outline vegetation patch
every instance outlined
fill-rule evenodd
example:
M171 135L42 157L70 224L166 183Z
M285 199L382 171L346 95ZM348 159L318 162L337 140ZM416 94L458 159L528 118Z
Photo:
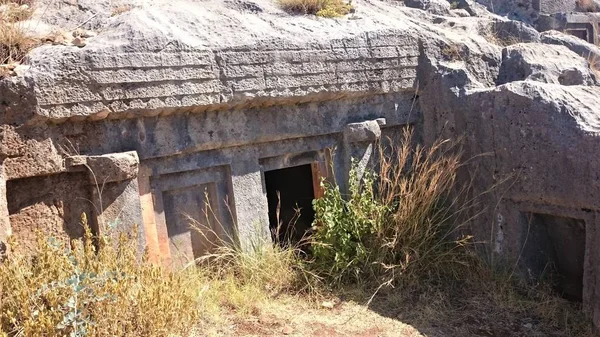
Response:
M353 8L351 4L341 0L279 0L279 3L282 8L288 12L299 14L310 14L330 18L343 16L349 14Z
M312 241L315 263L320 273L328 276L337 281L353 280L359 282L371 281L393 284L409 283L420 280L428 274L452 271L455 264L466 264L465 249L459 249L469 242L470 237L462 237L459 231L463 225L458 218L469 206L461 200L461 193L453 195L457 170L461 165L460 152L454 143L438 142L428 148L417 146L411 141L411 133L407 131L402 140L396 141L389 140L389 147L379 146L377 170L366 168L360 176L355 165L350 173L348 197L341 194L339 187L323 182L324 197L314 201L316 214L315 231Z
M27 53L32 49L41 44L41 41L28 36L21 21L29 19L33 13L30 0L20 0L14 1L0 0L0 78L11 74L13 67L1 66L4 65L9 65L21 62Z
M600 59L594 55L590 54L587 58L588 63L590 67L590 68L596 77L596 81L600 81Z
M84 238L68 244L38 233L38 249L33 257L13 253L0 266L0 327L5 336L165 336L190 331L199 319L199 302L202 288L201 279L195 275L195 270L172 273L139 259L135 236L121 236L117 243L105 236L93 239L84 214L82 222L86 229Z
M40 41L27 35L23 28L17 23L0 22L0 64L8 64L21 62L27 53L32 49L39 45Z
M598 10L598 6L594 0L576 0L576 3L579 10L586 12L597 12Z

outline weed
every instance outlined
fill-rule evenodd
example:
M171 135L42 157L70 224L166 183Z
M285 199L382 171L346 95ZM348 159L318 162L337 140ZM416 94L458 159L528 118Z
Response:
M330 18L343 16L349 14L352 9L352 5L342 0L279 0L280 6L286 11L291 13L312 14L323 17L327 17Z
M24 28L20 22L27 19L32 15L33 11L31 7L31 1L27 0L10 1L4 0L0 0L0 64L17 63L21 61L29 51L39 45L40 41L32 38L27 35Z
M501 31L497 31L491 27L483 32L482 36L489 42L496 45L504 47L524 42L522 38L514 34L507 31L499 30Z
M29 5L25 4L20 4L17 2L8 2L4 4L0 0L0 20L8 23L12 23L29 19L33 13L33 9Z
M245 239L243 247L238 239L228 234L221 224L217 224L222 228L218 232L190 218L191 228L203 236L206 242L212 242L213 247L210 252L195 260L194 264L208 275L212 275L213 281L222 280L228 281L235 280L235 285L242 288L259 284L268 295L273 295L285 292L301 292L308 293L312 291L321 278L310 272L305 261L302 257L304 253L303 248L305 241L294 243L290 241L282 242L278 239L286 236L278 235L281 228L278 228L273 240L259 229L253 231L254 236ZM209 207L206 213L211 213L213 209ZM207 240L212 237L212 241Z

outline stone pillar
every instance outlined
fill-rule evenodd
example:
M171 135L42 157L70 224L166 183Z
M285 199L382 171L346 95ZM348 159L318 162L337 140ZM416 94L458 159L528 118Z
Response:
M92 190L92 202L94 206L94 222L98 234L117 235L122 232L131 233L136 226L137 228L139 250L143 251L146 245L146 241L138 181L137 177L139 172L139 161L136 151L110 154L98 156L75 156L67 158L67 167L74 170L86 169L88 173Z
M262 174L258 159L254 160L237 160L232 163L231 168L232 190L234 210L234 217L237 230L238 239L242 249L251 249L270 241L270 234L268 216L268 203L263 185Z
M7 202L6 179L4 170L4 166L0 163L0 256L6 253L8 249L7 245L7 241L8 237L12 234Z
M344 144L343 148L344 158L344 166L345 178L343 182L343 190L347 189L346 185L349 177L348 173L351 168L351 160L354 159L357 163L358 178L361 178L375 150L376 142L381 136L381 132L380 125L385 125L385 119L372 120L358 123L351 123L346 126L343 133Z
M154 205L154 199L150 183L151 170L141 165L138 176L139 195L142 213L143 222L143 226L145 234L149 260L153 263L157 264L161 262L161 245L159 238ZM168 246L168 235L166 238L162 237L163 243L161 244Z

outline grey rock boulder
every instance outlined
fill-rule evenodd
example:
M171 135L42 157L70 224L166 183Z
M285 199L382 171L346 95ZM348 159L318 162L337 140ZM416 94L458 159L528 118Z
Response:
M591 61L596 60L600 62L600 48L581 39L576 37L553 30L552 30L541 33L541 41L546 44L562 45L581 56Z
M432 14L439 15L449 16L450 15L451 6L449 2L445 0L405 0L404 3L407 7L420 9L425 10Z
M587 61L563 46L536 44L518 44L506 47L503 51L503 60L500 69L498 84L503 84L516 81L528 80L546 83L569 85L594 85L596 82L595 76Z
M492 15L492 13L488 11L486 7L472 0L459 0L458 3L458 9L463 9L467 11L471 16L480 17L489 16L487 15Z

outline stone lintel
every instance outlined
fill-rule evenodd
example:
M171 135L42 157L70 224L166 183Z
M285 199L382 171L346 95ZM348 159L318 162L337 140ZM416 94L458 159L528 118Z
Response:
M65 162L68 169L73 171L86 170L90 171L90 180L99 184L122 181L132 179L137 177L139 168L139 159L136 151L128 151L130 152L117 153L95 156L87 156L83 155L73 156L66 158Z

